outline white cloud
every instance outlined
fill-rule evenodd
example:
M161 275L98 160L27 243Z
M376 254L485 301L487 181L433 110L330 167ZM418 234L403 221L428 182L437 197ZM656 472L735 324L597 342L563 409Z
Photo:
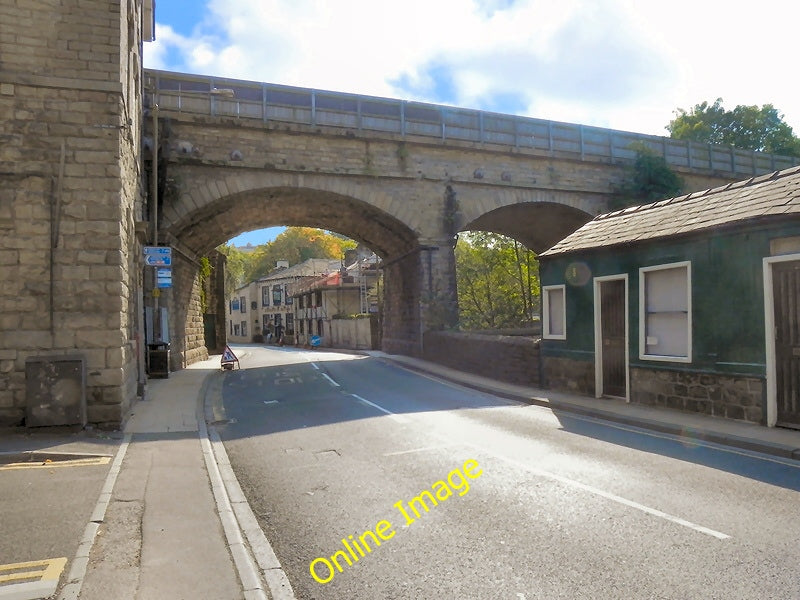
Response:
M784 112L786 120L800 134L800 103L793 74L795 24L800 8L789 0L765 0L745 11L707 0L675 0L671 3L610 0L406 0L402 3L376 0L209 0L205 17L190 37L182 36L169 27L159 26L155 43L146 45L146 66L349 92L443 102L663 135L674 110L722 96L725 106L772 103Z

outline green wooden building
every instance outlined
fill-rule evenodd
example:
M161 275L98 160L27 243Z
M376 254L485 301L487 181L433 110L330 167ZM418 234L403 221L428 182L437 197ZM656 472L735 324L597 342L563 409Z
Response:
M800 428L800 168L793 168L726 186L600 215L539 256L543 311L542 370L546 386L588 395L619 397L627 401L697 412L764 424Z

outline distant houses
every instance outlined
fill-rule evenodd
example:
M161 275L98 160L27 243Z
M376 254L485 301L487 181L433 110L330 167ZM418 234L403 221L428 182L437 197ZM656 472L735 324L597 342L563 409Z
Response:
M374 288L378 278L376 256L371 253L353 253L345 260L313 258L292 266L285 261L278 261L274 270L264 277L236 289L228 300L227 312L228 340L237 343L280 343L292 345L308 345L358 349L375 348L379 337L377 318L377 301L374 295Z
M773 426L800 427L800 169L794 168L734 184L598 216L539 256L543 311L542 368L548 387L602 397L619 397L631 402L709 414Z

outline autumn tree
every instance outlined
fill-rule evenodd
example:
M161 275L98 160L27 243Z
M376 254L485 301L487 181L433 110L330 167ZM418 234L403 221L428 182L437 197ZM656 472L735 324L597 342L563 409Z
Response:
M483 232L469 232L461 235L455 249L460 325L462 329L485 329L522 327L531 325L539 310L539 294L538 263L534 253L515 240L498 234Z
M771 104L765 104L760 107L756 106L737 105L732 111L725 110L722 105L723 99L719 98L712 104L705 102L698 104L688 111L680 108L675 111L676 116L666 127L672 138L712 144L729 145L737 148L791 156L800 156L800 140L795 136L791 127L784 122L782 114Z
M300 263L310 258L342 258L346 249L356 248L356 242L342 236L331 234L319 229L304 227L289 227L271 242L257 247L250 259L245 275L245 281L253 281L270 273L276 266L278 260L287 260L291 266Z

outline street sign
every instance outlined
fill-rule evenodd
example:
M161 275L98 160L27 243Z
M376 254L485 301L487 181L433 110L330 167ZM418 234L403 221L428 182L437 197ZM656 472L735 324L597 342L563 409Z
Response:
M144 254L145 264L149 266L171 266L172 251L171 247L153 246L146 246L143 248Z
M312 347L316 347L320 346L321 342L321 337L317 335L312 335L310 338L310 344Z
M172 288L171 268L164 268L158 267L156 273L156 280L157 288Z
M239 360L227 344L221 358L221 368L225 370L232 370L235 363L240 368Z

